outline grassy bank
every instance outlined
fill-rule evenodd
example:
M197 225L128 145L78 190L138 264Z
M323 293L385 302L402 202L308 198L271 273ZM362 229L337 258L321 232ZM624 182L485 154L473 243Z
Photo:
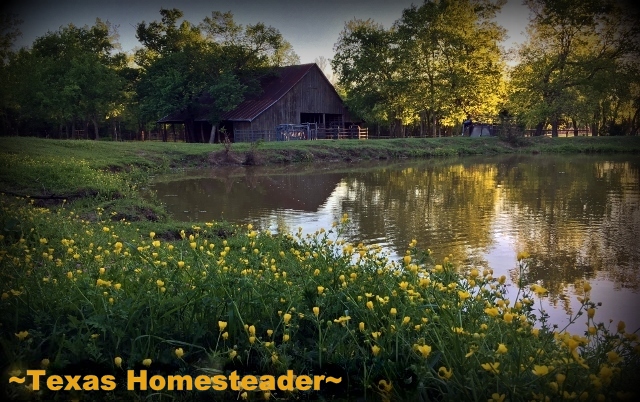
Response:
M640 352L638 334L630 333L623 323L598 322L597 300L590 300L590 285L585 282L577 292L581 306L571 319L585 322L583 333L572 334L548 326L537 305L548 294L539 284L526 282L529 257L523 251L513 263L519 291L515 301L505 299L507 277L494 278L490 270L461 272L447 260L434 262L425 246L411 241L402 260L390 260L379 248L347 243L340 236L349 226L348 216L336 217L336 223L309 236L298 233L272 233L222 222L177 223L166 217L161 208L140 198L138 191L152 175L177 168L239 162L250 153L256 162L357 160L423 156L511 152L601 152L637 151L638 139L538 139L521 148L511 148L494 139L454 139L266 144L234 144L228 156L220 145L197 144L119 143L4 138L0 140L0 355L0 395L5 400L269 400L493 400L633 400L639 382ZM127 370L148 370L148 376L190 376L211 389L211 378L233 374L280 377L290 370L299 375L323 375L342 379L340 384L323 383L317 390L267 390L247 384L241 389L169 390L165 387L127 390ZM48 391L42 378L39 389L27 370L43 369L47 375L79 375L80 390ZM90 375L108 379L114 387L100 390ZM25 382L8 383L11 376Z

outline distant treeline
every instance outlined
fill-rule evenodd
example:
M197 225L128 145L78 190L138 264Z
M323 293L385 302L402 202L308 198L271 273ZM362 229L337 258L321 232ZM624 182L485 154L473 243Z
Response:
M330 62L336 87L353 115L366 122L372 134L396 136L435 136L460 134L463 120L509 125L509 132L530 130L539 135L545 130L586 129L593 135L637 135L640 122L640 20L638 9L622 1L604 0L583 1L525 0L531 14L525 43L507 51L501 47L507 33L494 18L500 7L490 0L430 1L405 9L394 25L388 29L372 20L354 19L346 23L336 42L334 58ZM159 118L176 111L184 112L186 124L177 128L179 140L196 141L187 122L203 114L202 97L210 99L205 114L212 124L250 95L260 91L259 80L274 67L299 63L299 58L278 30L262 23L244 26L235 23L232 13L213 12L197 25L185 20L179 9L160 9L161 20L137 24L136 37L142 46L132 54L118 52L117 33L109 23L97 19L94 26L77 27L71 24L36 39L30 47L14 51L11 46L20 29L19 16L0 15L0 135L24 135L48 137L127 140L151 138Z

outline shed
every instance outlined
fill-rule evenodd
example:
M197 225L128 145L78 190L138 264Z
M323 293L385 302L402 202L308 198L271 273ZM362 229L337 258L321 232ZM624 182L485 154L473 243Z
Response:
M260 80L261 92L244 100L238 107L222 115L215 138L215 142L222 140L219 129L223 129L232 141L254 140L261 138L268 140L275 139L276 127L282 124L294 124L315 123L319 128L330 127L343 127L349 120L345 105L333 86L315 63L277 67L273 74L266 75ZM194 120L194 136L196 140L207 141L212 130L211 124L203 117L199 117ZM177 112L159 119L158 123L166 127L166 124L185 124L185 112ZM204 111L200 116L207 116Z

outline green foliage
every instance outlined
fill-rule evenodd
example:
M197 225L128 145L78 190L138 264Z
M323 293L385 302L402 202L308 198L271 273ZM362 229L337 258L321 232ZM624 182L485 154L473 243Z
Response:
M158 375L223 373L282 374L287 371L343 377L337 396L349 400L360 397L370 400L436 399L440 400L541 399L561 400L569 394L591 401L632 392L639 362L637 334L627 333L622 322L614 329L593 320L597 305L589 299L588 284L580 292L582 307L573 317L588 316L586 333L577 336L548 328L534 306L536 299L545 297L546 289L523 282L516 300L506 301L505 277L496 278L488 271L457 272L447 260L436 262L412 240L402 260L391 260L376 246L354 245L340 239L349 222L345 215L332 228L309 235L258 231L252 227L209 222L184 229L143 232L126 220L115 220L97 208L94 220L88 221L66 206L55 210L34 207L27 201L2 197L0 207L1 222L20 222L1 234L0 311L3 322L0 333L3 370L22 377L27 368L45 367L48 374L69 374L82 366L85 372L113 375L122 380L127 369L144 369L143 360L150 359L149 370ZM222 401L238 398L232 391L194 391L170 394L178 400L197 400L199 392ZM322 388L319 392L294 393L274 392L275 398L327 399L337 391ZM115 394L126 399L151 397L152 391L128 391L119 387ZM29 397L25 385L9 384L7 398ZM527 269L527 254L522 252L517 263L521 277ZM54 396L45 389L30 395L45 400ZM263 398L261 391L249 392L249 399ZM93 399L105 396L99 391L84 395Z
M519 63L510 74L513 90L508 108L530 126L549 123L555 128L570 121L581 126L590 125L595 128L609 125L621 118L619 112L624 109L631 116L637 111L637 105L633 107L633 101L638 95L637 90L640 76L634 66L639 50L640 27L634 7L629 7L623 2L591 1L562 1L532 0L527 2L534 16L530 24L528 40L518 49Z
M347 23L336 44L332 66L339 78L339 84L346 92L347 104L367 121L397 126L410 124L421 120L430 125L435 118L438 125L453 126L470 113L477 118L495 116L506 91L501 76L504 65L498 44L505 32L491 20L498 7L486 1L447 1L443 2L426 2L419 7L413 6L404 10L401 18L388 31L374 21L352 20Z

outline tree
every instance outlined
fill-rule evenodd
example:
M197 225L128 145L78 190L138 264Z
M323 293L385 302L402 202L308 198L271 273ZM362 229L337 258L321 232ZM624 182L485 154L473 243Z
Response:
M447 1L425 1L422 6L405 9L401 19L396 23L399 53L399 68L402 72L404 92L408 94L411 107L416 113L423 112L435 135L436 126L441 123L450 126L462 120L467 114L479 118L495 117L500 109L504 91L502 75L505 66L499 44L506 32L492 20L504 1L494 3L487 0L452 0Z
M94 129L93 138L99 139L99 125L122 108L122 91L123 83L116 70L122 67L123 54L115 54L117 33L109 23L97 19L94 26L77 27L71 24L36 39L31 49L23 49L13 56L8 67L11 78L11 91L15 99L14 109L17 120L25 122L44 122L44 133L51 134L50 123L58 126L60 135L63 128L71 124L73 135L76 122L92 122Z
M588 105L582 100L586 95L603 94L613 84L610 80L620 72L625 60L638 53L640 33L637 13L633 13L630 8L625 8L623 3L610 0L526 0L527 4L532 11L533 17L528 28L529 39L518 51L520 62L511 75L514 91L510 101L514 109L518 109L523 120L532 125L536 125L538 135L547 121L551 123L553 136L557 136L558 127L569 114L576 114L575 104ZM598 112L592 109L591 113L595 116Z
M335 56L331 62L332 68L338 76L338 85L345 90L347 95L345 101L350 110L366 121L384 124L399 128L402 112L400 105L394 105L394 96L395 80L397 76L394 61L394 52L392 48L393 34L392 30L385 30L383 26L370 19L366 20L353 19L347 22L334 47Z
M259 88L259 78L267 68L299 61L290 45L276 29L260 23L244 27L235 22L232 14L215 11L198 25L194 25L187 21L179 22L183 15L181 11L176 9L167 10L161 9L162 20L148 23L143 22L137 25L137 36L144 47L136 52L136 62L143 68L138 88L140 110L145 120L154 120L173 112L183 112L186 116L185 132L187 142L205 141L205 138L196 138L193 127L196 118L205 116L214 127L224 111L231 110L243 101L245 96Z
M482 117L498 115L505 90L502 74L504 67L502 52L498 45L506 32L491 20L504 1L493 2L488 0L445 0L440 1L425 1L421 7L413 6L404 10L401 18L388 31L373 21L353 20L346 24L335 46L335 55L332 66L347 94L347 104L367 121L390 124L395 135L404 135L404 126L417 122L426 123L434 136L441 125L452 126L463 119L466 114Z

